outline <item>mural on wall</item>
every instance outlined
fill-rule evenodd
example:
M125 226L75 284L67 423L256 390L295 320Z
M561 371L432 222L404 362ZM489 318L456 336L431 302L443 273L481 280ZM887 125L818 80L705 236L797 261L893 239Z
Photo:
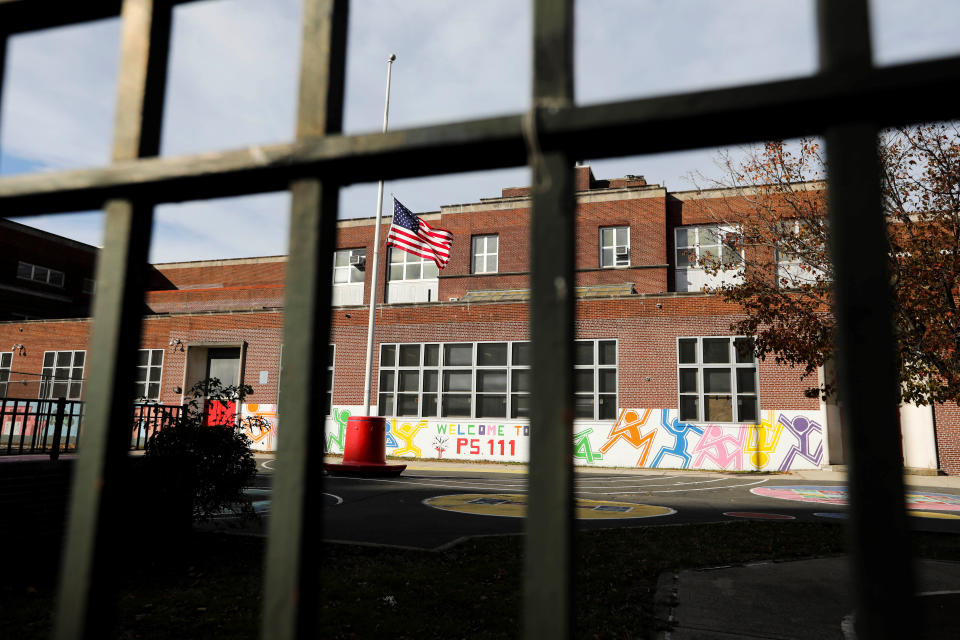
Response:
M660 465L665 455L672 456L675 462L679 459L681 469L688 469L692 459L691 454L687 452L689 434L694 433L698 435L704 434L702 428L686 423L680 423L676 417L670 418L667 410L661 410L660 415L661 426L673 437L673 444L669 447L663 446L658 452L651 465L652 468L658 468L662 466L675 467L676 465Z
M745 471L780 471L818 468L823 461L824 417L821 411L764 411L759 424L693 424L681 422L675 409L642 409L621 408L615 423L577 420L571 435L574 463L583 465L638 468L703 469ZM400 457L507 462L526 462L529 458L530 424L507 422L480 423L476 420L452 422L448 419L388 418L385 437L387 455ZM360 408L337 407L326 423L328 453L342 453L347 417Z
M652 410L648 409L643 410L642 414L636 410L628 409L622 409L616 422L608 433L606 441L599 449L600 454L607 453L614 445L621 441L625 442L635 449L640 450L640 456L634 466L643 467L646 463L651 447L657 433L655 428L650 430L646 435L642 434L641 428L646 425Z
M328 453L343 453L347 423L348 418L351 416L351 411L346 409L338 408L333 408L333 418L335 429L331 430L329 426L329 417L327 423L327 436L325 450Z
M17 449L22 436L28 448L35 439L37 445L41 445L41 440L52 441L55 420L56 401L40 400L42 401L9 402L4 408L0 425L0 443L5 448L9 445ZM61 434L64 444L76 439L82 422L81 416L72 415L68 412L64 417Z
M240 424L251 441L251 448L260 451L272 451L276 449L277 406L273 404L248 403L240 406Z
M389 428L389 434L400 440L403 444L402 448L394 444L394 448L389 455L400 456L404 456L411 453L414 458L422 457L420 448L414 443L414 439L418 432L427 427L427 420L421 420L415 424L409 422L399 423L398 419L394 418L388 420Z

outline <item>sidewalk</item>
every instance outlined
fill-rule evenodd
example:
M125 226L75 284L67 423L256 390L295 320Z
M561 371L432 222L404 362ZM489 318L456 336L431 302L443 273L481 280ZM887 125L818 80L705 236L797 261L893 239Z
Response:
M659 577L656 598L658 622L667 628L659 633L660 640L729 640L735 638L794 640L837 638L851 640L856 637L852 627L853 598L846 556L810 560L760 563L734 567L666 572ZM922 560L917 563L918 592L926 595L920 599L929 639L960 639L960 618L957 614L960 596L960 563Z

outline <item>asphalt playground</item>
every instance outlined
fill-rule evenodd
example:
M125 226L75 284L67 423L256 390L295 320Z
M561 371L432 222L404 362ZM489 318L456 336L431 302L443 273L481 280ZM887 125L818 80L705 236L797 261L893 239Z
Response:
M527 483L526 466L412 460L402 475L394 478L360 478L329 475L324 478L324 537L325 541L440 551L474 536L521 534L523 530ZM800 640L827 638L855 639L853 585L844 556L786 562L766 562L661 573L656 590L656 615L662 640L729 640L733 638ZM575 476L576 522L580 529L661 526L754 519L842 523L846 516L845 475L839 471L817 470L770 474L662 470L577 468ZM928 638L958 638L960 629L960 563L924 560L916 562L917 591ZM911 525L918 530L960 533L960 478L945 476L905 476L907 506ZM247 489L261 518L251 521L225 516L203 526L250 535L265 535L270 514L272 476L279 462L271 456L260 456L256 486Z
M324 540L433 550L445 548L469 537L522 533L526 502L526 466L512 465L411 461L401 476L393 478L324 477ZM575 484L577 526L582 529L655 526L728 521L745 518L792 521L842 522L846 515L846 493L843 473L828 471L813 471L782 474L726 473L659 469L655 470L576 469ZM907 493L912 526L923 530L960 532L960 479L938 476L912 476ZM257 458L260 470L255 486L248 490L261 519L248 524L225 518L211 525L217 528L236 528L252 534L265 534L270 512L272 476L280 461L266 456Z

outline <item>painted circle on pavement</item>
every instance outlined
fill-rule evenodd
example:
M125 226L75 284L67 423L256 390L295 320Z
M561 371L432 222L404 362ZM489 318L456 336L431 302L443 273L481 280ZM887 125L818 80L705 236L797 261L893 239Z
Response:
M755 495L794 501L838 505L847 505L847 490L845 486L817 486L795 485L762 486L749 490ZM960 496L948 494L908 491L905 495L907 510L924 511L956 511L960 512Z
M844 512L816 512L812 515L819 517L825 518L840 519L846 519L848 515Z
M476 515L508 517L526 517L527 496L520 494L455 494L434 497L423 500L423 504L438 509ZM622 502L582 499L578 498L575 502L575 518L580 519L623 519L656 517L674 514L675 510L669 507Z
M756 512L723 512L723 516L752 519L790 520L796 519L794 516L783 514Z
M960 515L938 511L929 511L911 510L906 513L911 516L927 518L948 519L960 519Z

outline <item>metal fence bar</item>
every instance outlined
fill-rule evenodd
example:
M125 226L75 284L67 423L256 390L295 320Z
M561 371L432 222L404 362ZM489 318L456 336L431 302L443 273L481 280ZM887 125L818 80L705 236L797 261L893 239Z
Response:
M97 265L98 290L94 298L93 328L90 343L90 381L87 392L88 410L87 431L73 480L68 530L62 567L54 636L59 639L102 638L110 635L113 605L111 577L114 559L110 545L121 520L122 509L117 499L122 488L129 437L130 405L133 393L135 359L141 336L143 293L152 222L152 204L114 198L106 204L105 243ZM164 0L124 0L122 11L122 43L113 154L116 161L158 154L172 6Z
M59 0L0 0L0 23L12 33L20 33L69 25L119 16L121 12L122 0L85 0L81 2L63 2ZM170 0L170 4L183 4L196 0Z
M330 285L338 206L339 185L318 177L295 180L290 186L292 197L284 324L285 358L279 411L284 423L283 437L278 440L277 467L273 480L273 497L265 570L265 590L261 637L265 639L290 640L316 637L319 620L320 559L323 445L323 412L316 409L316 397L326 386L330 325ZM297 139L304 140L339 132L342 124L348 9L347 0L306 0L304 6L297 129Z
M57 404L56 413L55 428L50 455L51 460L55 461L59 458L61 446L62 430L64 421L66 406L66 400L59 397ZM68 435L69 438L69 430Z
M897 413L897 382L888 261L887 225L882 209L877 125L869 119L826 129L828 168L828 207L833 240L832 257L837 273L835 284L840 393L843 400L843 420L850 449L848 484L851 517L849 530L851 566L855 587L857 637L862 638L890 638L923 637L915 602L912 560L907 527ZM840 2L822 0L818 3L822 73L853 77L872 66L867 0Z
M530 333L532 340L532 375L528 511L525 523L524 578L524 637L530 640L540 638L569 639L572 625L573 491L572 449L574 309L574 213L575 209L573 161L564 150L541 151L537 121L541 113L571 108L573 100L573 1L537 0L534 5L534 43L533 106L525 128L532 170L531 277Z

